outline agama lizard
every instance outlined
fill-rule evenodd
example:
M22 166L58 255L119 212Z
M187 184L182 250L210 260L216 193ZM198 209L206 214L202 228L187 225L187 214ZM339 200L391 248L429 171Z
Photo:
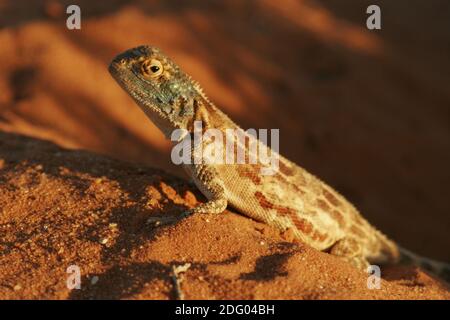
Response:
M275 174L267 175L261 174L261 164L234 164L196 163L184 164L185 169L208 200L187 213L221 213L230 205L244 215L284 230L290 229L299 240L317 249L343 258L361 268L365 268L370 264L396 263L402 260L412 261L437 274L450 274L450 269L446 264L419 257L401 248L370 224L349 201L328 185L292 162L279 155L279 169ZM204 131L211 128L217 129L223 132L227 129L240 129L237 125L211 102L197 83L157 48L149 46L141 46L128 50L114 58L109 67L109 71L116 80L167 137L171 137L174 130L181 129L188 135L194 134L194 122L200 122ZM197 152L197 146L192 146L192 155ZM265 144L259 143L258 148L268 148ZM204 147L212 140L204 140ZM246 145L239 146L245 149Z

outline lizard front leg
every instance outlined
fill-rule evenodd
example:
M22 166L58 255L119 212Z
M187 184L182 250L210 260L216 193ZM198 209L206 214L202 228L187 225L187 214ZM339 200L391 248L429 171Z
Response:
M186 211L185 215L196 213L221 213L226 209L228 202L226 195L224 184L219 175L216 169L213 165L203 164L190 164L185 167L188 171L193 179L195 184L206 197L207 197L208 201L196 207Z
M208 201L197 206L197 207L184 211L180 216L176 217L170 216L171 217L160 216L150 217L147 221L148 224L152 224L160 226L176 222L181 218L183 218L195 213L221 213L226 209L228 202L227 198L226 198L224 185L218 174L216 169L212 165L198 164L185 165L185 167L192 178L195 184L206 197L207 197Z

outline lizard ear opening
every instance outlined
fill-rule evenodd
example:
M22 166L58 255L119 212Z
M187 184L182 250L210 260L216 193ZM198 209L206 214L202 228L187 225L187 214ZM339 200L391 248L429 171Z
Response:
M145 60L141 65L141 72L146 76L148 76L154 78L158 77L163 73L164 69L162 64L159 60L155 59L150 59L152 60Z

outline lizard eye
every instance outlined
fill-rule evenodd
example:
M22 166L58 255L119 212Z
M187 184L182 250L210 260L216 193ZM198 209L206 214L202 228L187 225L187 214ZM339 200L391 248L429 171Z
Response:
M163 67L161 62L155 59L150 59L152 60L147 60L143 62L141 66L141 70L143 74L154 78L160 76L163 72Z

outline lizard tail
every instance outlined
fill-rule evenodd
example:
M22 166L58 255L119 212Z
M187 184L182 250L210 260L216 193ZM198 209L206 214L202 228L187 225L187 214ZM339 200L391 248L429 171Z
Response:
M400 255L399 264L413 265L421 268L425 270L450 284L450 264L433 260L428 258L423 257L413 253L403 248L399 248L400 250Z
M389 264L410 265L418 267L441 279L450 284L450 264L430 259L416 254L398 245L393 241L388 238L382 233L378 231L377 236L377 241L381 244L380 251L377 255L377 262Z

